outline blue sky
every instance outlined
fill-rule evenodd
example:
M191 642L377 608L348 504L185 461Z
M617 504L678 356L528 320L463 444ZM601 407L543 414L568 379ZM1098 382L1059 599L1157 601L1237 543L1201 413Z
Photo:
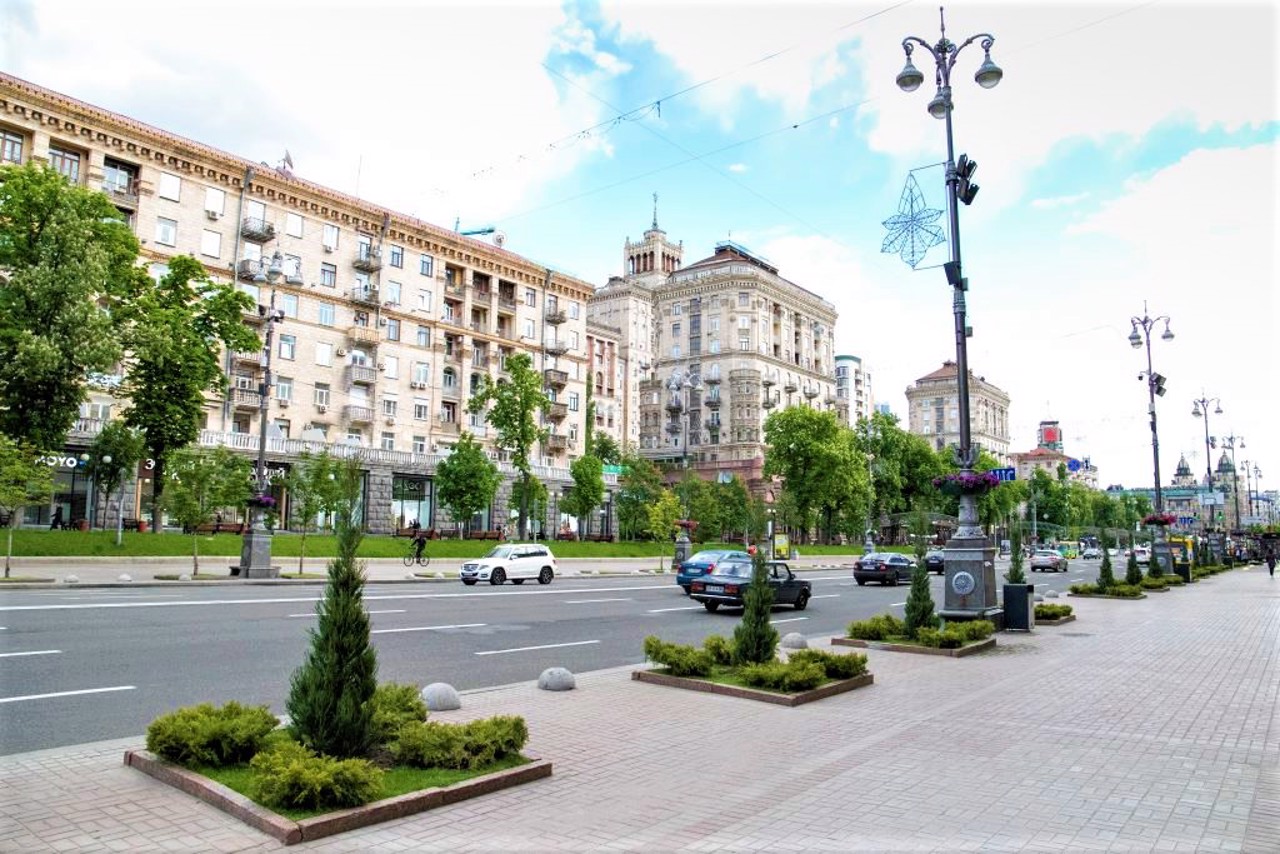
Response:
M772 259L785 275L838 305L837 346L871 365L877 398L904 415L904 387L954 355L950 294L939 268L948 246L935 247L915 271L879 249L909 170L944 159L944 126L925 113L931 86L906 95L894 87L904 35L938 40L938 6L929 3L507 2L488 4L255 2L188 3L181 23L169 3L4 2L0 67L20 77L256 160L277 162L288 148L298 175L449 227L494 226L506 235L506 247L598 284L621 272L621 244L648 228L657 191L660 224L696 261L728 237ZM1014 449L1029 449L1040 418L1061 420L1069 452L1098 464L1104 484L1150 485L1151 457L1141 354L1125 341L1134 315L1170 315L1176 339L1154 343L1155 370L1167 376L1169 393L1159 403L1162 471L1170 475L1181 453L1203 471L1203 425L1191 416L1191 400L1205 393L1224 402L1210 430L1246 436L1245 458L1262 468L1264 489L1280 485L1280 443L1275 430L1277 220L1277 12L1275 4L1125 3L954 3L947 7L948 35L957 41L987 30L1006 78L992 91L972 82L983 53L975 43L961 53L954 75L956 146L979 162L977 201L961 212L974 370L1011 393ZM945 207L941 168L916 172L931 207Z

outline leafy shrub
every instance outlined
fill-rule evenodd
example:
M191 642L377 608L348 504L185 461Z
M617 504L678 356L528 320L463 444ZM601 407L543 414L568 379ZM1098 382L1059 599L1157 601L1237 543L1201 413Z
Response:
M284 741L256 755L250 763L255 772L254 785L256 798L267 805L300 809L346 808L365 804L379 797L382 790L383 772L372 763L363 759L339 759L318 755L298 742Z
M442 768L468 770L485 766L519 753L527 741L528 733L524 718L516 716L497 716L459 724L412 722L404 724L390 747L395 758L401 763L427 768Z
M1143 589L1154 590L1160 590L1167 589L1168 585L1166 576L1150 576L1142 579L1140 585Z
M644 642L644 651L647 658L667 668L674 676L708 676L714 667L714 660L710 653L691 646L667 643L654 636L647 636Z
M248 761L261 749L263 740L280 722L269 712L267 706L247 707L231 700L219 709L208 703L179 709L156 718L148 727L146 741L148 750L170 761L184 765L203 765L216 766L236 764Z
M416 686L408 684L386 683L378 685L370 701L373 708L371 723L374 733L375 744L384 744L394 738L403 724L412 721L423 721L427 718L428 710L420 695Z
M789 657L789 662L812 662L822 667L827 679L849 679L867 673L867 656L861 653L847 654L840 654L819 650L805 649L792 652Z
M826 677L823 667L815 662L795 661L784 663L775 661L771 662L746 665L739 670L741 677L749 686L791 692L809 690L821 684Z
M917 633L917 641L927 647L947 649L955 649L964 645L964 637L951 626L943 629L923 628Z
M1097 594L1109 592L1100 590L1097 585L1089 583L1079 583L1070 586L1069 591L1075 594Z
M1037 604L1035 607L1035 618L1038 620L1055 620L1070 615L1073 611L1072 606L1059 604Z
M1142 589L1140 585L1119 584L1107 591L1108 595L1124 598L1136 598L1142 595Z
M879 614L866 620L852 622L847 628L847 637L854 639L869 640L883 640L889 637L905 635L905 624L891 614Z
M732 663L734 650L732 642L723 636L711 635L704 640L704 650L712 659L716 665L727 666Z
M1178 575L1166 575L1162 580L1167 584L1171 586L1180 586L1185 585L1185 581Z
M946 628L957 631L966 641L977 641L986 639L994 633L995 627L993 622L986 620L974 620L949 624Z

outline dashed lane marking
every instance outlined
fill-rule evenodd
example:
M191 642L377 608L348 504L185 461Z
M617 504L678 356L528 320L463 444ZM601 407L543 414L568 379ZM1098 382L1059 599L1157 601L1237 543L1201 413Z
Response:
M590 640L586 641L570 642L555 644L551 644L496 650L478 651L474 654L482 656L521 652L566 647L599 644L600 640Z
M0 704L81 695L136 690L136 686L117 686L104 688L86 689L42 694L0 698Z
M0 653L0 658L5 658L42 655L61 654L62 650L41 650L39 651L31 651L4 653Z
M430 631L471 628L483 627L487 624L455 624L453 625L446 625L419 627L411 627L387 629L371 630L370 634L403 633L407 632Z

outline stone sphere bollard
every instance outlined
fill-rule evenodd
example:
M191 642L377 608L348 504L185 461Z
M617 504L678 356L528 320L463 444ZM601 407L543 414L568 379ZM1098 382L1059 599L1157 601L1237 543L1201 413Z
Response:
M1059 593L1055 590L1049 590L1043 595L1047 598L1059 598Z
M421 696L430 711L441 711L456 710L462 708L459 694L452 686L446 683L431 683L422 689Z
M179 575L179 581L186 582L192 580L190 574L183 573Z
M1033 602L1044 602L1044 595L1039 593L1035 593L1033 597Z
M133 580L129 574L125 573L118 576L117 581L127 583Z
M804 636L796 632L791 632L782 637L780 641L780 646L785 649L808 649L807 641Z
M79 580L78 576L74 575L65 576L64 583L72 585L78 584L80 580Z
M562 667L553 667L543 670L538 679L538 689L553 691L562 691L573 690L576 686L575 677L570 671Z

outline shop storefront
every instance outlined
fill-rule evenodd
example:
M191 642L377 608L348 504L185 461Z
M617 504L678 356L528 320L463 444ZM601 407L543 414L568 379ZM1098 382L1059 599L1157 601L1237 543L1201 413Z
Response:
M433 482L429 479L419 476L395 475L392 482L392 502L391 511L397 529L411 527L415 521L423 528L429 529L434 527L433 504Z
M53 493L50 503L25 508L24 524L35 526L48 526L71 529L93 522L93 480L88 476L87 466L89 459L87 454L64 453L42 456L38 461L48 465L53 471Z

